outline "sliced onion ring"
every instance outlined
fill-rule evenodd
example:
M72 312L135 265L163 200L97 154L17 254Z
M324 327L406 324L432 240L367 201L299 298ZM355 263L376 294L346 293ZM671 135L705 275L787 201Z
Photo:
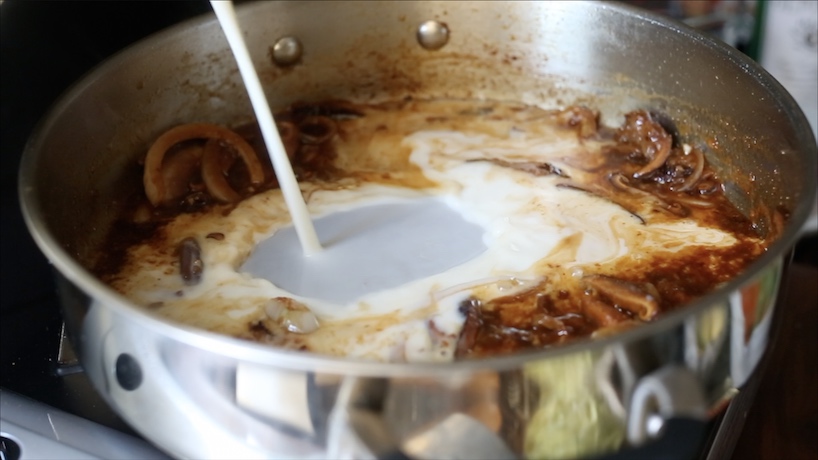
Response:
M231 130L218 125L206 123L194 123L177 126L162 134L151 146L146 156L143 180L146 195L151 203L155 206L163 204L168 198L161 172L163 159L169 149L180 142L196 139L215 139L223 141L234 147L247 166L252 184L258 185L264 182L264 172L261 164L253 148L240 136Z
M233 203L238 201L242 198L230 185L226 179L226 172L232 164L223 164L221 152L221 147L219 141L215 139L209 139L205 144L202 162L202 179L210 195L217 200L226 203Z
M659 308L659 300L652 294L647 292L635 284L605 275L590 275L583 278L584 281L593 288L603 294L622 308L638 316L640 320L647 321L651 320L658 314Z
M702 176L705 163L705 159L703 154L699 149L692 148L688 153L686 148L686 154L691 154L695 156L695 165L694 170L691 174L676 191L681 192L687 191L697 184Z
M306 144L320 144L329 140L337 134L337 126L334 120L328 117L319 115L317 116L311 116L306 118L298 124L298 131L302 142Z
M607 327L614 326L629 319L627 315L621 312L614 307L603 302L589 295L585 294L581 299L582 310L585 316L599 327Z
M658 169L666 162L670 155L672 144L672 137L667 134L654 142L658 145L658 150L648 164L643 167L639 170L632 174L634 178L639 178L648 174L649 174Z

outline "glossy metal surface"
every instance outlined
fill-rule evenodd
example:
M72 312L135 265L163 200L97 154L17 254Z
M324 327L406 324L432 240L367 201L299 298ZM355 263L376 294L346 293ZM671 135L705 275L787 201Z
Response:
M119 55L85 78L57 105L30 142L21 167L21 198L27 222L39 246L59 270L66 319L85 370L109 403L140 433L177 457L308 458L371 458L378 449L348 421L361 411L384 422L388 441L420 458L435 458L439 453L416 448L418 439L435 439L435 427L445 428L453 413L485 425L516 456L530 456L548 447L551 453L578 456L617 451L650 438L670 416L705 417L749 377L765 348L784 256L809 212L815 190L816 146L806 121L794 102L770 76L738 52L686 28L636 10L605 3L553 2L472 3L468 2L263 2L242 7L239 17L272 106L283 106L298 99L349 98L372 100L400 97L481 97L519 100L548 107L584 102L601 109L608 124L632 108L647 107L673 118L682 140L702 145L727 182L731 198L766 230L772 222L759 206L788 208L793 213L779 240L744 274L703 299L648 326L603 339L535 353L441 365L384 364L337 359L273 349L171 324L135 307L94 278L85 270L112 218L112 202L140 184L120 178L154 137L172 125L191 120L232 124L247 120L252 112L225 40L214 18L203 18L167 31ZM304 47L301 63L281 69L270 60L268 51L281 36L296 37ZM445 47L432 52L417 45L417 27L428 19L445 22L451 34ZM699 382L693 398L661 383L666 372L679 372ZM566 387L551 386L543 376L562 375L576 383ZM450 429L452 445L468 442Z

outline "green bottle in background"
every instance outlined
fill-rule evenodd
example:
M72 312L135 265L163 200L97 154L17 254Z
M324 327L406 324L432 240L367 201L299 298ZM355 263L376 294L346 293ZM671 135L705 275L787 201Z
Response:
M752 38L745 52L748 56L757 61L758 61L761 44L761 37L764 25L764 18L767 0L757 0L755 7L755 18L752 36Z

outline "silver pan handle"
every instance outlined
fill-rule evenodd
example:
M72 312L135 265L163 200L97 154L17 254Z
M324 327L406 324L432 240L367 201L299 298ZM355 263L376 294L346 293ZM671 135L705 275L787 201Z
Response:
M664 367L640 379L635 388L631 397L629 415L627 423L627 438L630 444L638 446L658 436L668 420L676 418L706 421L706 403L701 385L695 375L687 368L676 365Z

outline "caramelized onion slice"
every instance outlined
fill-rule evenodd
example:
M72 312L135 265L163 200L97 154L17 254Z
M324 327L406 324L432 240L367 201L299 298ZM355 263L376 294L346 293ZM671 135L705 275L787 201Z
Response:
M648 159L648 163L633 174L633 178L640 178L660 168L670 156L673 138L649 112L642 110L627 113L625 123L617 132L617 142L628 145L638 149L644 157Z
M337 127L335 121L328 117L319 115L317 116L310 116L306 118L298 124L298 129L300 133L300 138L303 143L308 144L321 144L331 139L337 132Z
M584 315L600 328L613 326L623 322L629 320L628 316L615 308L590 295L587 294L582 296L581 301Z
M635 187L631 185L627 179L623 174L619 173L613 173L608 176L609 181L617 190L629 193L645 195L646 196L652 196L651 194Z
M653 145L647 147L643 147L643 152L647 157L652 159L647 164L633 174L633 178L639 178L655 171L664 165L671 153L672 139L669 135L667 135L656 140Z
M162 176L162 165L165 155L170 148L181 142L196 139L214 139L223 141L235 148L239 155L248 167L251 183L258 185L264 182L264 172L261 164L254 150L241 136L226 128L218 125L206 123L194 123L177 126L162 134L151 146L146 156L143 180L146 195L151 203L155 206L163 204L169 199Z
M234 159L224 156L219 141L215 139L210 139L205 144L202 162L202 178L211 196L217 200L222 202L229 203L237 202L241 199L240 195L231 187L226 178L227 173L232 165Z
M269 318L288 331L293 333L304 334L310 333L318 329L319 325L318 319L312 311L305 305L290 298L284 297L277 297L270 300L265 307L265 312Z
M705 164L705 159L703 153L698 149L685 146L685 155L694 155L695 163L694 170L689 177L687 177L680 187L674 191L682 192L687 191L693 188L702 176Z
M652 319L657 315L659 307L658 299L652 294L646 292L635 284L604 275L591 275L584 278L584 280L587 284L620 307L636 315L643 321L648 321Z

